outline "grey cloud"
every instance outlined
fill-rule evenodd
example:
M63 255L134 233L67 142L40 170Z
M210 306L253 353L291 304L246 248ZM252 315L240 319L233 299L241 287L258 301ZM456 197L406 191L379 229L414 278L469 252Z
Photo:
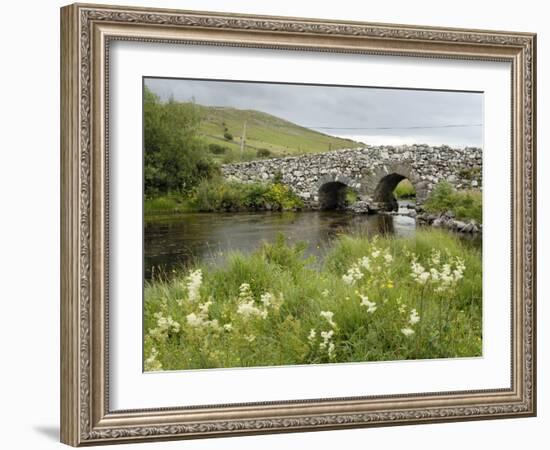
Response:
M376 88L262 83L246 82L148 78L144 83L164 100L171 97L180 101L189 101L193 99L200 104L210 106L227 106L243 109L254 109L272 114L303 126L313 128L328 134L356 138L368 143L383 144L413 143L444 144L455 146L482 146L483 126L455 127L459 125L477 125L483 122L483 94L467 92L427 91L407 89L386 89Z

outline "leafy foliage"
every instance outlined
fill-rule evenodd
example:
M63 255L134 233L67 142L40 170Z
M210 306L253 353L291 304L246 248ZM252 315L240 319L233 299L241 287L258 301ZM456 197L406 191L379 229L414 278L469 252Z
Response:
M220 211L265 210L284 210L301 208L304 205L300 198L296 196L288 186L278 183L267 184L263 183L243 183L235 181L226 182L219 179L205 180L201 182L194 192L191 202L193 206L196 210L205 212Z
M468 219L473 219L480 223L482 222L482 195L481 191L472 190L466 191L458 191L449 183L444 181L437 184L424 204L426 211L438 213L452 211L457 218Z
M258 149L257 154L258 157L262 157L262 158L271 156L271 152L269 149L261 148L262 149Z
M345 201L346 205L351 205L355 203L359 200L359 196L356 191L349 187L346 188L345 197Z
M210 143L208 146L210 153L217 155L225 154L229 149L227 148L229 147L224 146L214 143Z
M202 180L209 178L217 172L217 168L211 159L207 158L206 147L197 134L201 121L199 111L193 103L179 103L172 100L163 103L150 89L144 88L144 183L146 198L169 192L188 192Z

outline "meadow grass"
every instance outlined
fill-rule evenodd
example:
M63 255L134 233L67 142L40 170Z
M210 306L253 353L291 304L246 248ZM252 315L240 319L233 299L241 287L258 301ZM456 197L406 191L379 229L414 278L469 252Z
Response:
M303 258L304 244L288 245L282 236L274 243L264 243L252 254L232 253L222 266L193 268L168 280L154 280L145 284L144 321L144 363L146 371L165 370L219 368L437 358L481 356L482 271L480 251L462 243L455 237L441 230L417 231L414 238L378 238L341 236L330 248L323 264L315 264L313 258Z
M325 134L296 124L264 112L253 110L244 110L228 107L211 107L200 105L196 105L203 118L199 131L206 143L215 143L227 147L226 155L215 155L216 160L225 162L242 161L258 159L257 149L268 149L273 157L293 156L310 153L316 153L347 148L357 148L365 145L354 141ZM241 155L240 142L245 120L247 125L245 150ZM233 140L223 139L226 132L231 133Z
M163 195L151 198L145 198L143 205L145 215L168 214L168 213L172 214L190 212L194 211L195 207L190 203L189 199L184 196L174 193L170 193Z

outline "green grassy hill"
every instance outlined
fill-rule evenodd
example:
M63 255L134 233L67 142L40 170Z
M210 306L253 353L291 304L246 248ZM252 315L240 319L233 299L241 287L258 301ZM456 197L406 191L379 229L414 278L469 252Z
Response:
M197 105L201 113L202 119L200 134L209 145L215 159L225 163L234 161L273 157L291 156L309 153L316 153L346 148L355 148L364 145L349 139L339 138L308 129L264 112L253 110L243 110L227 107L210 107ZM244 152L241 156L241 138L246 120L246 144Z

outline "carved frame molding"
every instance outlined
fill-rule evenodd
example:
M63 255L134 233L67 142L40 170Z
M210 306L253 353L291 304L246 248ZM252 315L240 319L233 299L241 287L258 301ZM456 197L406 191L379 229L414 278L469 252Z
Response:
M134 441L317 430L339 428L528 416L536 414L536 374L535 247L536 243L535 132L536 38L534 34L335 21L75 4L61 9L61 161L62 205L61 292L61 440L73 446ZM108 206L108 89L109 45L113 40L127 40L317 51L483 60L510 61L512 68L512 261L512 385L510 389L315 400L134 411L110 411L108 393Z

